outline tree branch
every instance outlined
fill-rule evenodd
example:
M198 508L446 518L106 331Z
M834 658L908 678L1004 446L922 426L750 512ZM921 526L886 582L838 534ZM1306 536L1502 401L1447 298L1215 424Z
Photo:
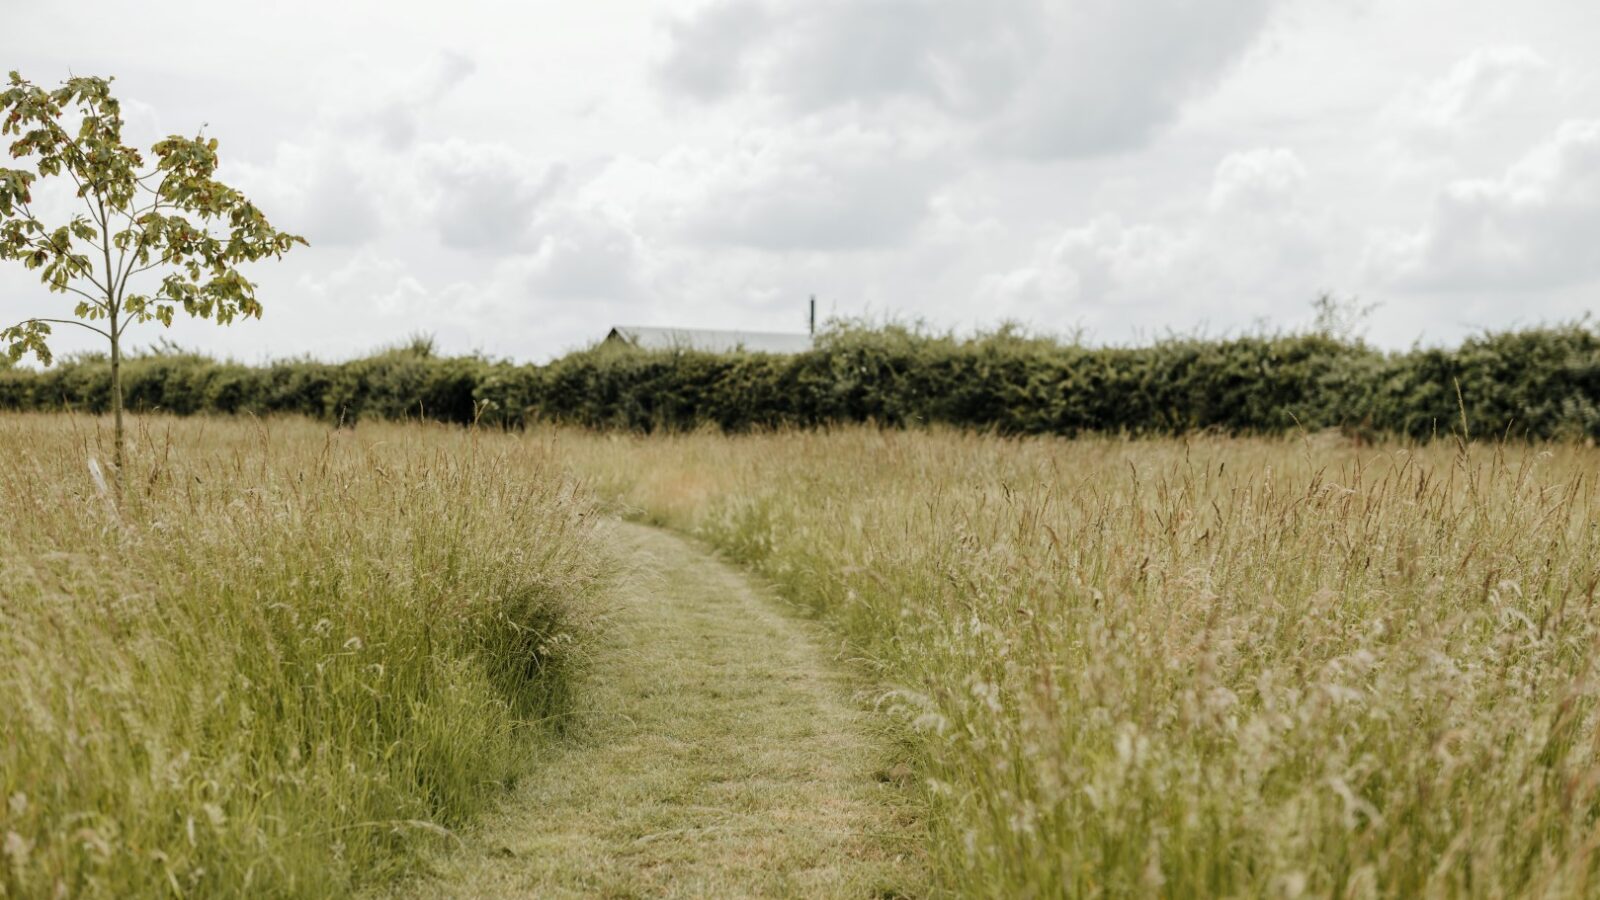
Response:
M106 255L108 268L107 277L109 289L108 293L114 293L119 303L125 285L124 262L128 255L127 246L118 247L118 254L115 268L111 268L108 251ZM130 223L135 224L131 212L122 214L129 219ZM141 228L141 239L144 231ZM133 259L137 259L136 252Z
M101 335L109 340L111 336L107 331L79 320L73 320L37 317L24 320L17 324L22 325L37 322L70 325L75 325L89 330Z
M78 164L87 168L82 151L77 145L75 140L67 130L55 118L43 121L56 135L63 150L70 150L76 154ZM84 184L79 178L72 165L67 165L62 168L70 176L81 192L84 190ZM99 194L97 186L94 193Z
M144 240L150 229L137 223L140 217L158 211L162 206L162 198L160 192L172 174L168 171L159 186L153 190L144 184L141 178L134 179L146 190L150 190L155 195L155 199L147 208L126 214L130 221L139 227L139 232L134 244L134 252L128 257L124 267L125 250L118 252L117 271L112 280L116 298L119 303L125 294L127 284L134 275L162 265L171 260L169 256L156 263L135 269L139 251L144 245ZM143 177L151 177L157 172L153 172Z
M125 287L128 279L135 275L157 268L172 261L170 254L161 259L147 265L132 270L124 276L122 288L119 288L119 294Z
M112 283L115 273L112 267L110 254L111 240L103 198L97 192L96 199L96 204L99 208L101 216L102 226L103 253L105 265L105 277L108 283L102 288L106 293L106 300L112 323L116 322L116 315L120 308L120 304L112 288ZM112 333L107 337L114 341L116 329L113 324Z
M159 184L154 189L145 183L145 179L150 178L163 171L158 169L144 176L135 177L135 181L142 188L153 193L157 199L150 208L136 213L141 215L145 212L152 211L160 205L162 199L161 192L174 173L169 170L165 172Z
M34 247L35 249L47 252L54 256L61 256L53 245L46 243L42 243L36 238L27 238L28 246ZM95 278L91 267L89 271L75 277L81 277L87 280L98 289L105 292L109 295L110 292L106 285L101 285ZM18 206L23 212L26 217L41 225L48 232L49 228L42 223L32 212L27 204L19 202ZM88 242L92 246L96 246L96 249L103 249L96 245L91 241ZM83 292L68 287L69 290L73 290L78 293L83 294ZM105 233L104 228L101 232ZM90 295L84 294L86 297ZM95 299L90 297L91 300Z
M68 285L63 285L63 290L77 294L83 297L96 307L110 312L103 298L98 298L78 288Z

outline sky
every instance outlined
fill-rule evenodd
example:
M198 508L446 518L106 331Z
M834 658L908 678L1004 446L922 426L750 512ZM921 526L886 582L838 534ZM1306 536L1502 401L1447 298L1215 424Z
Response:
M279 227L306 236L311 246L252 268L265 316L227 327L184 321L133 333L137 347L160 339L249 362L303 355L340 360L426 333L444 350L536 361L590 344L616 324L802 331L810 295L824 315L910 322L967 333L1011 322L1096 343L1131 344L1176 332L1224 335L1305 326L1324 292L1370 307L1362 333L1381 347L1453 343L1476 331L1572 321L1600 306L1600 6L1590 0L776 0L522 2L80 2L57 4L0 0L0 65L46 85L76 74L115 75L131 143L202 131L220 142L221 179L244 190ZM9 320L71 309L14 262L0 266L0 317ZM58 351L91 347L94 335L58 332Z

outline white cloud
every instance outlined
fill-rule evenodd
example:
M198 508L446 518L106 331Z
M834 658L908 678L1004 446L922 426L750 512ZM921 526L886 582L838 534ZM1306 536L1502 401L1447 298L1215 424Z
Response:
M406 149L417 140L425 114L447 100L453 91L477 71L477 64L470 58L454 50L433 53L421 66L410 67L396 77L366 77L347 86L348 93L336 95L328 106L329 118L336 122L339 130L363 136L376 135L389 150L400 151Z
M682 232L693 240L777 251L846 251L897 246L907 240L925 215L945 166L896 136L852 127L834 131L770 130L750 135L726 152L711 157L691 152L669 161L668 170L681 175L672 194Z
M672 51L659 71L665 84L702 98L728 97L746 85L805 114L836 107L917 102L979 127L980 143L1006 152L1041 158L1093 156L1143 144L1175 118L1186 101L1209 88L1261 32L1273 0L1239 0L1221 5L1178 0L1148 0L1139 4L1046 0L823 0L784 2L723 0L671 25Z
M1102 215L1083 225L1066 228L1043 245L1032 260L1011 270L985 277L978 296L1009 317L1032 321L1074 322L1094 330L1160 332L1173 325L1161 312L1180 300L1203 322L1226 328L1245 327L1283 307L1302 303L1316 292L1326 261L1319 245L1323 237L1337 234L1337 224L1304 208L1302 195L1309 173L1298 157L1285 148L1259 148L1230 154L1217 165L1207 191L1161 220L1129 223L1114 215Z
M1286 148L1260 148L1231 154L1223 159L1217 168L1211 189L1209 202L1213 210L1280 211L1295 202L1297 195L1307 178L1306 168L1296 154Z
M723 99L748 88L773 95L794 110L807 112L864 101L886 101L905 95L943 106L960 106L978 94L994 93L974 89L988 81L1000 89L1021 77L1022 59L1038 53L1033 38L1038 9L1030 2L998 0L987 4L963 0L935 4L922 0L823 0L811 3L775 0L720 0L667 25L672 47L657 72L667 86L706 100Z
M347 261L324 277L302 277L298 286L306 297L321 303L335 303L354 308L364 308L386 317L413 316L427 312L431 293L412 273L402 260L364 249L349 257Z
M550 299L631 301L643 295L643 256L639 239L622 223L595 210L564 210L545 223L537 251L529 260L524 282L532 295Z
M1472 173L1503 167L1524 153L1533 136L1549 132L1585 105L1576 71L1524 45L1491 45L1476 48L1461 56L1435 77L1414 79L1385 105L1379 114L1379 157L1374 166L1391 187L1419 188L1431 196L1444 184Z
M371 168L351 160L345 153L333 151L314 156L300 173L313 173L304 182L304 191L299 199L298 215L291 215L298 228L322 245L351 246L364 244L377 235L381 227L380 216L375 199L377 195L365 179Z
M1437 290L1558 286L1600 277L1600 255L1593 249L1600 244L1600 120L1572 120L1561 125L1554 135L1528 152L1499 178L1457 180L1446 185L1437 196L1429 220L1415 231L1388 237L1370 248L1369 266L1379 278L1398 286Z
M560 185L564 172L560 166L545 167L542 171L516 151L502 144L474 144L457 139L438 144L423 145L417 153L417 167L423 193L431 197L429 215L444 245L455 249L486 251L518 247L538 215L542 202Z
M370 144L343 141L328 132L318 131L306 135L302 142L278 144L268 164L225 163L220 177L237 185L263 209L277 227L302 235L318 247L349 248L364 246L381 235L388 212L383 205L391 199L382 188L390 174L386 158Z
M1010 99L998 123L994 139L1015 152L1038 158L1097 156L1145 144L1176 119L1186 103L1211 88L1261 33L1273 4L1270 0L1238 0L1224 4L1206 4L1183 0L1152 0L1140 3L1044 3L1048 12L1038 65Z
M1070 318L1097 324L1112 304L1146 304L1153 290L1179 279L1173 277L1192 260L1187 236L1167 228L1146 224L1126 225L1115 217L1103 217L1083 226L1067 229L1028 265L988 278L980 288L980 296L1003 307L1007 316L1030 320Z
M476 163L495 149L455 145L418 149L414 140L424 116L476 70L474 63L459 54L441 52L402 77L393 80L369 79L351 82L346 93L329 92L306 126L276 144L270 161L264 163L230 162L222 174L237 178L280 227L302 234L318 246L356 248L375 240L390 223L408 224L418 212L415 186L420 163L433 163L434 173L448 183L454 175L472 202ZM454 207L441 210L441 230L459 225L462 214ZM451 165L437 162L455 153L468 161ZM232 158L225 145L224 161Z
M1549 91L1557 74L1555 67L1537 52L1525 46L1497 46L1477 49L1461 59L1443 76L1413 88L1398 98L1396 112L1422 128L1435 132L1456 133L1483 122L1496 114L1514 110L1533 101L1535 93Z
M1303 317L1306 299L1325 289L1383 302L1373 331L1392 345L1592 309L1596 236L1588 123L1600 108L1600 4L1560 0L1410 0L1401 4L1345 0L687 0L508 5L284 1L267 13L237 5L83 0L8 8L0 40L22 72L46 83L80 72L112 72L138 141L204 124L222 142L223 179L244 189L280 227L307 234L315 246L246 270L260 281L267 318L229 329L179 322L176 340L242 356L357 353L421 330L439 333L442 346L539 358L599 335L613 320L790 328L812 291L829 311L923 317L937 327L983 327L1008 314L1049 330L1082 321L1096 338ZM0 318L62 311L29 271L0 266ZM194 16L221 41L189 46L163 22Z
M703 100L712 100L732 93L745 75L744 46L769 28L769 16L765 6L743 0L718 0L693 16L670 23L667 27L676 51L658 66L659 77L672 88ZM689 48L696 48L703 52L686 52Z

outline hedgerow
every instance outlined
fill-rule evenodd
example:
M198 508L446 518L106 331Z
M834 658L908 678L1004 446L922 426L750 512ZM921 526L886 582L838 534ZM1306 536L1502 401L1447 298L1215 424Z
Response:
M124 378L129 408L178 413L296 413L351 425L365 419L415 418L516 427L543 421L639 431L688 430L709 425L728 431L866 422L900 426L936 423L1013 434L1123 433L1145 435L1212 431L1238 434L1340 428L1359 434L1391 434L1422 438L1466 429L1533 439L1600 437L1600 332L1587 323L1476 335L1451 348L1418 347L1395 353L1321 333L1166 339L1141 347L1094 347L1027 336L1008 330L967 338L900 327L838 327L820 336L816 350L788 357L755 353L643 352L600 346L536 366L476 356L440 357L426 340L339 364L299 358L254 367L163 348L126 360ZM105 358L88 354L44 370L0 369L0 409L99 411L109 409L110 368Z

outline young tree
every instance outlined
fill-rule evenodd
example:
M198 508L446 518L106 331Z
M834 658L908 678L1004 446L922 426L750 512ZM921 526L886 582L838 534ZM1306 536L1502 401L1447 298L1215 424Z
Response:
M48 341L54 325L78 325L104 337L109 346L114 427L114 466L119 485L125 458L121 368L124 336L128 327L154 320L169 327L177 310L222 324L262 314L253 283L240 274L237 265L269 256L277 258L305 239L273 228L261 211L238 191L212 179L218 164L216 139L173 135L152 145L150 167L138 150L123 144L120 105L110 92L110 78L74 77L55 90L43 90L13 71L0 97L0 135L17 135L10 146L11 156L31 164L34 170L0 168L0 259L16 260L39 273L44 287L76 299L71 318L31 318L0 330L0 340L12 362L31 352L45 366L52 362ZM47 224L34 212L32 190L37 180L64 176L70 179L81 208L63 223Z

